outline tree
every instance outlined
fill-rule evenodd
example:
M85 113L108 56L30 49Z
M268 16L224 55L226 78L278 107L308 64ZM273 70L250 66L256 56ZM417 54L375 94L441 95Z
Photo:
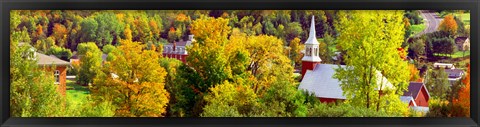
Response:
M48 55L53 55L65 61L69 61L70 57L72 57L72 52L68 49L62 47L54 46L50 48L46 53Z
M101 71L94 77L94 85L90 88L95 99L98 99L97 102L108 101L112 101L117 108L114 116L133 117L161 117L165 115L167 105L169 101L169 94L165 88L165 80L166 70L158 64L159 58L157 52L150 50L143 50L144 45L139 44L139 42L133 42L130 40L122 40L120 46L113 53L116 57L112 61L106 62Z
M11 83L10 90L10 115L14 117L58 117L64 115L59 112L64 111L62 107L64 100L58 91L57 85L54 84L53 73L48 73L43 69L47 69L48 67L41 68L37 64L37 60L31 58L35 58L33 48L27 44L24 43L20 46L19 46L22 39L30 37L26 34L26 28L21 32L17 32L13 31L11 35L10 46L10 78Z
M80 69L77 78L78 78L77 82L83 85L88 85L88 84L93 82L93 78L97 75L97 70L101 68L102 60L102 53L95 43L93 42L88 42L86 43L80 43L77 48L78 50L78 54L80 58Z
M121 23L119 21L116 16L113 12L103 11L97 15L95 15L94 19L98 24L98 28L97 28L95 41L99 47L103 47L104 45L111 44L115 44L114 40L119 41L119 39L117 39L124 28L125 26Z
M187 78L187 77L195 74L190 73L188 69L189 67L185 65L180 61L176 59L166 58L160 58L160 65L166 69L167 74L165 78L165 88L170 94L170 98L167 113L168 111L168 116L175 117L189 117L193 116L193 109L197 95L194 91L190 86L191 82L198 83L194 81L189 81L196 78Z
M228 40L227 35L230 33L231 29L228 25L228 19L207 17L202 16L202 17L196 20L192 24L192 32L195 36L196 41L191 47L187 47L189 54L187 57L187 65L193 67L196 72L202 77L206 84L199 84L198 88L202 91L206 91L210 87L217 84L221 83L227 78L229 70L226 68L227 62L225 52L225 47L224 47Z
M425 54L425 44L424 40L420 39L416 39L418 40L414 40L413 43L411 43L408 47L408 55L410 58L417 59L421 56L424 56Z
M449 33L451 36L455 36L457 32L458 27L456 22L453 16L453 15L450 14L446 16L445 17L440 24L438 28L440 31L444 31Z
M391 109L397 110L407 108L392 103L400 104L399 96L403 91L407 89L409 74L407 69L407 64L400 56L397 50L401 45L404 40L403 12L399 11L340 11L338 14L340 19L335 25L339 33L337 43L346 53L344 60L347 67L339 67L336 71L334 78L338 79L341 83L340 85L349 103L369 109L375 106L377 111ZM376 81L381 78L378 73L382 74L394 87L389 87L383 82ZM380 96L380 90L384 96ZM387 100L392 104L386 104Z
M224 83L211 88L210 89L211 92L204 98L207 104L204 108L204 112L200 116L207 117L232 117L249 116L252 111L258 104L257 100L257 96L250 87L247 87L241 84L233 84L228 82L224 82Z
M470 91L470 64L468 64L467 67L468 68L466 74L466 76L462 79L461 84L462 82L463 86L458 92L458 97L453 101L453 105L460 105L457 107L462 107L459 109L463 110L463 112L462 116L469 117L470 115Z
M447 98L447 93L449 93L450 89L450 83L448 80L448 75L443 68L438 68L440 69L433 69L435 70L430 69L427 73L427 77L425 83L425 85L429 91L430 94L433 98L437 98L442 100L446 100Z
M108 44L104 46L103 45L102 51L104 54L108 54L114 51L116 48L115 46Z
M80 40L80 42L91 42L96 41L97 34L98 24L94 18L85 18L87 19L83 19L80 23L81 29L79 33L81 33Z
M409 81L418 81L420 78L418 69L416 68L414 64L410 64L409 63L408 68L410 72L410 76Z
M66 41L67 37L67 34L68 32L64 25L56 23L55 23L53 28L53 32L52 36L53 36L57 43L55 44L57 45L61 47L62 47L66 44L67 40Z
M291 60L295 62L296 65L300 65L301 64L301 60L303 56L301 52L301 49L302 51L304 47L303 43L302 45L299 38L294 38L290 43L289 48L290 46L289 56Z
M300 36L303 32L303 30L301 26L302 25L297 22L291 22L293 23L288 23L285 30L286 38L287 41L290 41L297 37L301 37Z

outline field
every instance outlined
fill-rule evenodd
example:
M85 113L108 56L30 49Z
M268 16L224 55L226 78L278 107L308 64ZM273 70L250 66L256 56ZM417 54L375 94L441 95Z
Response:
M461 14L455 13L457 14L453 14L457 17L461 17L462 21L465 25L470 25L470 13L465 13Z
M87 87L76 84L74 81L68 80L67 81L67 92L66 90L67 98L69 98L72 102L77 103L82 102L82 100L86 100L87 99L87 95L91 94L90 93L89 89Z
M447 54L435 54L435 56L447 56L453 58L457 58L466 57L470 55L470 51L464 51L466 52L460 51L459 51L455 52L455 53L451 55Z
M410 28L412 32L411 36L412 36L423 31L426 27L427 26L423 23L421 24L415 25L411 25Z

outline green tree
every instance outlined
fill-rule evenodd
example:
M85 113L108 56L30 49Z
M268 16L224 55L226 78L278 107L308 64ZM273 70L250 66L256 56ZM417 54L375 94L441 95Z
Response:
M48 55L53 55L65 61L69 61L70 57L72 57L72 52L68 49L62 47L54 46L50 48L46 53Z
M254 108L253 107L258 105L257 99L256 95L250 87L247 87L240 84L233 84L228 82L224 82L224 83L211 88L210 89L211 92L204 98L208 104L204 107L204 111L200 116L207 117L234 117L247 116L251 113Z
M81 28L79 33L81 33L80 40L80 42L91 42L96 41L96 38L98 34L97 32L98 26L98 24L94 18L85 18L87 19L83 19L80 23Z
M427 77L425 83L425 85L429 91L429 92L433 98L437 98L442 100L446 100L447 98L447 92L448 94L451 90L450 89L450 83L448 80L448 75L443 68L438 68L440 69L430 69L427 73Z
M293 23L288 23L286 27L285 32L286 40L288 41L292 40L297 37L301 37L300 36L303 32L303 30L301 26L302 25L297 22L291 22Z
M65 111L62 107L64 100L58 91L57 85L54 84L53 73L48 73L43 69L47 69L47 67L40 67L37 65L37 61L34 54L35 50L28 44L19 44L19 40L26 38L30 38L25 34L26 30L25 28L23 32L12 32L10 44L10 74L11 78L10 99L10 115L14 117L58 117L64 115L58 112Z
M339 19L335 26L339 33L337 43L346 53L345 62L347 67L339 67L336 71L334 78L338 79L341 83L340 85L348 101L347 103L351 103L355 106L365 107L368 109L375 109L378 111L390 109L398 110L408 108L405 106L392 104L395 103L401 104L399 97L407 88L409 77L409 73L407 69L407 62L402 60L397 50L403 42L404 26L402 21L403 15L403 11L339 11ZM387 86L387 80L392 86ZM383 96L380 96L380 91L382 91ZM390 104L387 105L387 99ZM379 73L384 76L380 77Z
M98 69L100 69L102 62L102 53L95 43L93 42L88 42L86 43L80 43L77 48L78 50L78 54L80 58L80 69L77 78L77 82L83 85L88 85L88 84L93 82L93 78L96 76Z

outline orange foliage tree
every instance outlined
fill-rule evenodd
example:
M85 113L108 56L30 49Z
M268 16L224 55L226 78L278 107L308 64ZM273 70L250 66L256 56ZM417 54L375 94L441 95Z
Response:
M462 81L462 82L464 85L458 92L458 98L453 100L453 105L456 105L463 108L460 109L463 109L464 116L469 117L470 113L470 65L467 65L468 67L467 73L465 77Z
M453 16L453 15L450 14L450 15L445 16L445 17L439 26L438 30L443 31L450 33L451 35L455 35L457 31L458 27L456 22Z

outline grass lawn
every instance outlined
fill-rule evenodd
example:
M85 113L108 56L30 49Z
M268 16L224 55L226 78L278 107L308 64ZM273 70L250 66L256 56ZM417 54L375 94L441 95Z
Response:
M470 13L462 13L464 14L455 13L454 15L457 17L461 17L462 21L465 25L470 25Z
M415 25L411 25L410 28L411 32L412 32L411 36L412 36L423 31L426 27L427 26L423 23L421 24Z
M460 51L458 51L451 55L451 58L460 58L466 56L464 57L469 57L470 55L470 51L464 51L466 52ZM435 54L435 56L446 56L450 57L450 55L448 54Z
M91 93L87 87L76 84L74 81L68 80L67 81L67 88L68 90L66 92L67 97L73 101L73 102L77 103L87 99L87 95Z

